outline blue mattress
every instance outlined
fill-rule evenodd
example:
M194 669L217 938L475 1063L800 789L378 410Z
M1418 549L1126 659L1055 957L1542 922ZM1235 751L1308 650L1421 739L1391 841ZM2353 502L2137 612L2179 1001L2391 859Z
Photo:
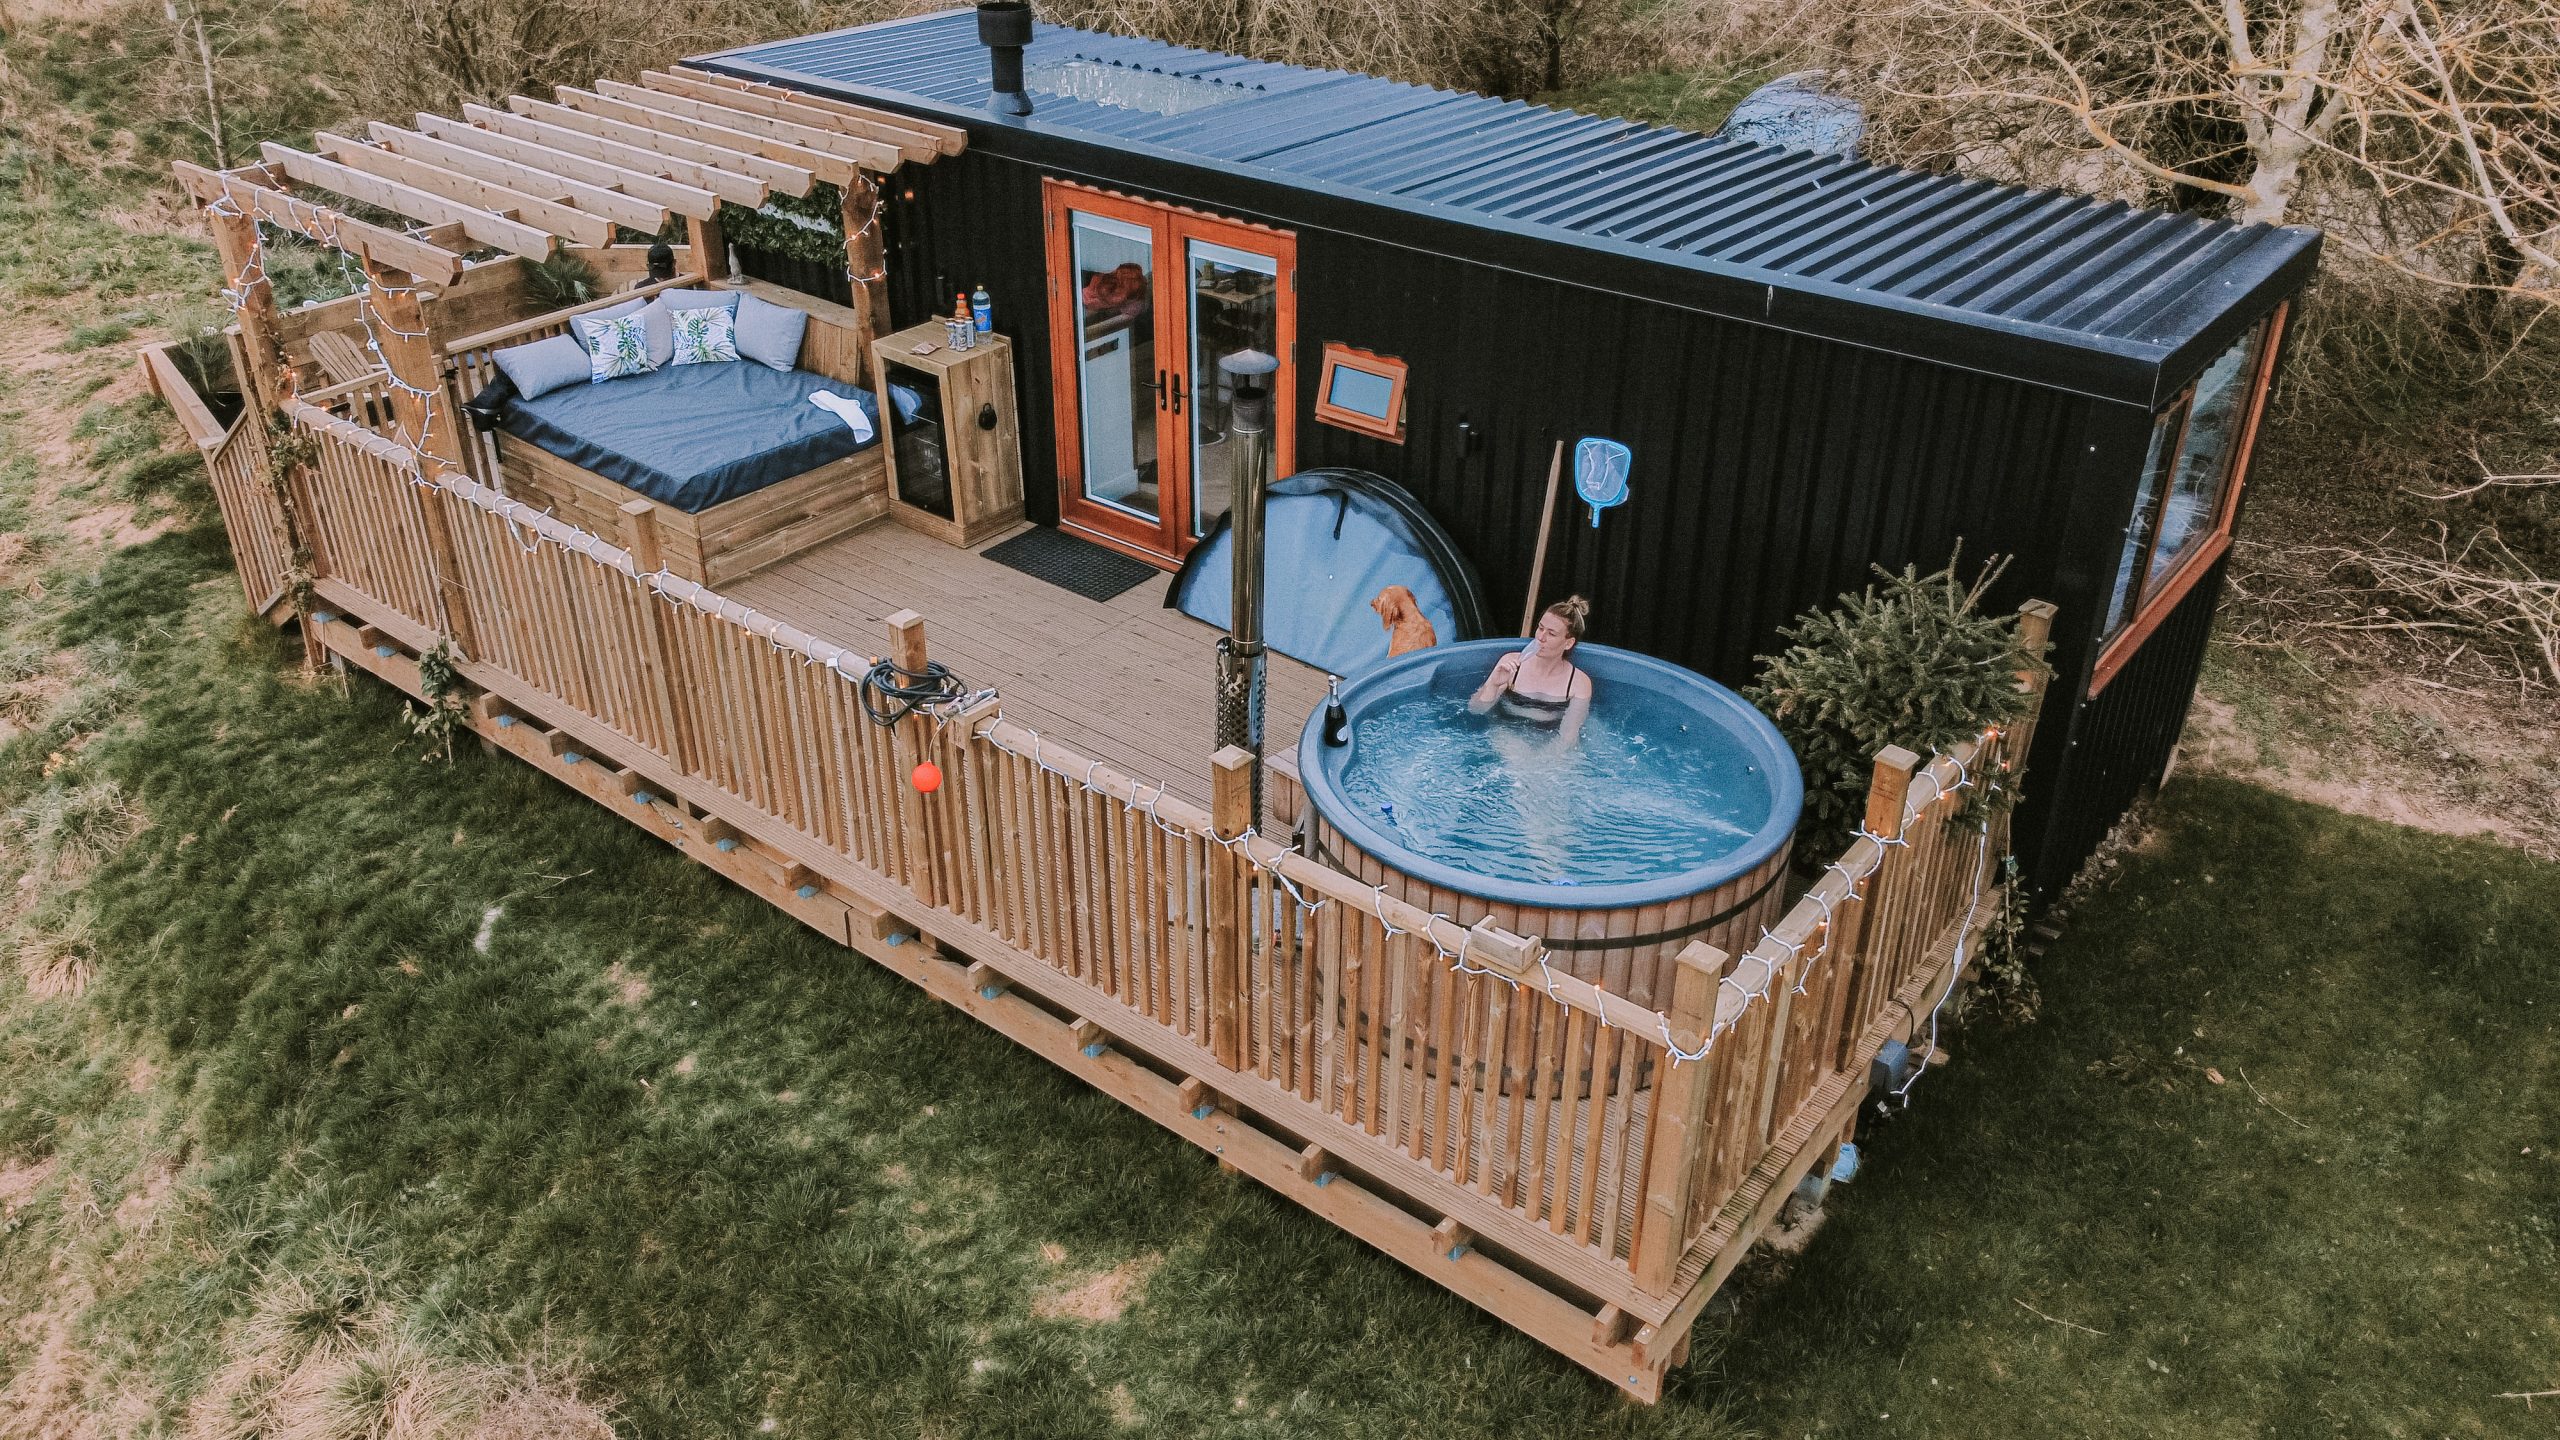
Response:
M868 389L803 370L780 371L743 361L663 367L647 374L558 389L534 399L512 398L501 422L505 430L573 464L692 514L857 453L878 439L876 403ZM874 422L874 441L857 443L848 426L807 399L821 389L852 395Z

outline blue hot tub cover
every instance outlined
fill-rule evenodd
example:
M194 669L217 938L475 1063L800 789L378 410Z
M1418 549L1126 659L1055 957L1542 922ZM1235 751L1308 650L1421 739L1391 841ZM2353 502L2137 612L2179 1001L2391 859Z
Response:
M501 378L488 388L507 388L504 406L473 406L498 410L503 429L573 464L677 509L696 513L857 453L878 439L876 402L870 390L806 370L776 371L764 365L742 362L668 366L643 374L555 390L527 400ZM873 423L873 441L859 443L843 421L807 401L811 394L828 390L852 396Z
M1491 634L1479 578L1453 540L1410 493L1380 475L1356 469L1319 468L1274 481L1265 509L1265 641L1273 650L1337 675L1354 676L1386 659L1388 636L1370 603L1390 584L1409 587L1443 645ZM1166 605L1224 630L1231 623L1232 516L1223 516L1189 556L1167 593Z

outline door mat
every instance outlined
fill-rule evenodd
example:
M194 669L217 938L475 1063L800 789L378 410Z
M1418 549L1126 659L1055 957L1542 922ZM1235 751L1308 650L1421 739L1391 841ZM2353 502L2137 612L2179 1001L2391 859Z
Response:
M990 560L1100 603L1109 601L1161 572L1144 562L1047 526L1037 526L981 552Z

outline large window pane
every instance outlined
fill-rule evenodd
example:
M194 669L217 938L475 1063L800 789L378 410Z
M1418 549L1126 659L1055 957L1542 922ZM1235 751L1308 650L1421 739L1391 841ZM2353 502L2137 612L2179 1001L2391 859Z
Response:
M2175 407L2156 418L2132 515L2126 534L2103 633L2111 638L2132 616L2135 594L2134 579L2149 548L2160 507L2160 492L2183 417L2183 408Z
M1079 398L1086 497L1151 520L1160 514L1155 413L1159 379L1153 339L1153 232L1115 218L1071 211L1075 279L1079 289Z
M1220 359L1247 349L1275 355L1278 350L1278 259L1193 238L1186 245L1193 353L1191 391L1194 397L1191 422L1194 461L1191 529L1195 538L1205 535L1208 525L1230 508L1237 481L1229 471L1234 452L1226 442L1232 400Z
M2198 380L2173 482L2161 511L2158 536L2142 589L2145 598L2217 529L2233 455L2245 413L2256 333L2224 354Z

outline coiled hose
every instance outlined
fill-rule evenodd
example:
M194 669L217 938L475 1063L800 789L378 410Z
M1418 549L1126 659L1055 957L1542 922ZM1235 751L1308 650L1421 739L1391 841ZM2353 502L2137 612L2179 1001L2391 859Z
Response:
M921 671L909 671L886 659L875 664L862 680L859 691L863 711L870 720L883 727L893 726L920 711L949 705L966 699L969 693L964 683L940 662L929 661Z

